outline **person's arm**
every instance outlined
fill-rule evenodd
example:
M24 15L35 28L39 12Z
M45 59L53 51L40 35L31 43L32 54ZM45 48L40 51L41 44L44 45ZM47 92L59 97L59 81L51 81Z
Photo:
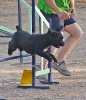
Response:
M76 15L75 6L75 0L70 0L70 12L72 17L74 17Z
M70 17L70 13L66 12L61 12L59 8L57 6L55 2L55 0L46 0L46 2L50 7L59 17L60 18L63 20L69 19Z
M60 11L55 2L55 0L46 0L47 3L54 12L58 15L58 14Z
M74 1L76 0L70 0L70 8L74 9L75 8L75 4Z

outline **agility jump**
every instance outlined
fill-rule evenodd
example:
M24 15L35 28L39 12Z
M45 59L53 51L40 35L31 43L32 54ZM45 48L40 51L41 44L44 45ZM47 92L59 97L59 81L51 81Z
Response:
M23 80L22 84L24 85L19 84L21 85L18 87L28 88L26 87L31 88L43 88L41 89L45 88L43 89L48 88L50 87L47 86L45 87L41 86L43 87L38 86L35 86L35 77L38 76L45 74L48 74L48 82L46 83L50 84L55 83L59 83L57 82L51 82L51 68L49 63L49 68L47 68L43 70L43 59L41 56L41 70L36 72L35 73L36 62L35 55L33 55L32 58L32 70L26 71L25 69L23 77L24 75L26 76L22 78L24 79L20 79ZM29 20L30 18L30 24L29 22L30 25L28 26L31 26L29 29L30 32L28 33L35 34L35 10L37 12L37 16L39 16L40 24L40 25L39 29L41 34L43 34L43 23L44 21L48 28L50 27L51 29L51 24L52 24L50 20L50 25L41 13L35 4L35 0L32 0L32 7L23 0L18 0L18 15L19 25L22 29L22 23L21 19L22 21L21 15L22 17L21 12L21 3L27 8L29 13L30 13ZM1 62L14 59L21 58L20 61L22 64L22 57L31 56L31 55L26 53L25 55L23 52L20 52L20 55L18 56L6 58L0 59L0 63ZM26 81L27 83L24 84L23 84L28 77L29 78L32 80L30 80ZM4 33L6 30L8 34L10 32L4 28ZM10 31L11 34L15 33L14 32L14 30ZM31 84L29 84L31 85L27 84L28 82L29 81ZM2 37L4 37L3 35ZM27 73L28 71L28 75Z

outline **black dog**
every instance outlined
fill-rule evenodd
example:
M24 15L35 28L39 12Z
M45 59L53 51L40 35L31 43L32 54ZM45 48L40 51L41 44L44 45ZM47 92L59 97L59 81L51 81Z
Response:
M46 48L52 45L53 46L57 48L61 47L59 46L64 46L63 37L61 33L59 32L61 31L63 27L61 26L58 30L54 30L50 31L50 29L47 33L43 34L38 34L32 35L24 31L18 26L16 26L17 32L16 32L13 34L12 39L9 43L8 49L8 53L10 56L13 52L14 51L18 48L20 51L24 51L23 50L27 52L28 53L33 54L31 55L36 54L42 57L43 57L49 61L51 61L49 62L53 61L57 63L57 61L55 57L53 57L55 56L49 53L50 52L45 51Z

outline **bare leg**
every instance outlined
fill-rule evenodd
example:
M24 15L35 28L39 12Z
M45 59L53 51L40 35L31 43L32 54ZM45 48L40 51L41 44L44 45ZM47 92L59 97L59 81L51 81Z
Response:
M65 43L65 46L63 46L57 58L57 61L60 62L64 60L65 60L65 59L67 56L75 46L76 45L83 34L82 30L81 29L78 25L79 24L76 23L68 25L63 29L70 35L66 40ZM56 54L54 53L58 50L56 48L52 47L52 54ZM44 67L45 69L48 63L47 60L44 59Z
M79 24L76 23L68 25L63 29L69 34L71 35L66 39L65 44L65 46L63 46L57 58L58 62L60 62L64 60L65 60L65 59L67 56L75 46L76 45L83 34L82 30L81 29L78 25Z

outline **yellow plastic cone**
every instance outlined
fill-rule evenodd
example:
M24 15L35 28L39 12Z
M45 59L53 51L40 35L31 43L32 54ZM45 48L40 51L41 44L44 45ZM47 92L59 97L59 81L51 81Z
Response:
M20 84L20 86L32 86L32 70L24 70L23 73L22 78Z

